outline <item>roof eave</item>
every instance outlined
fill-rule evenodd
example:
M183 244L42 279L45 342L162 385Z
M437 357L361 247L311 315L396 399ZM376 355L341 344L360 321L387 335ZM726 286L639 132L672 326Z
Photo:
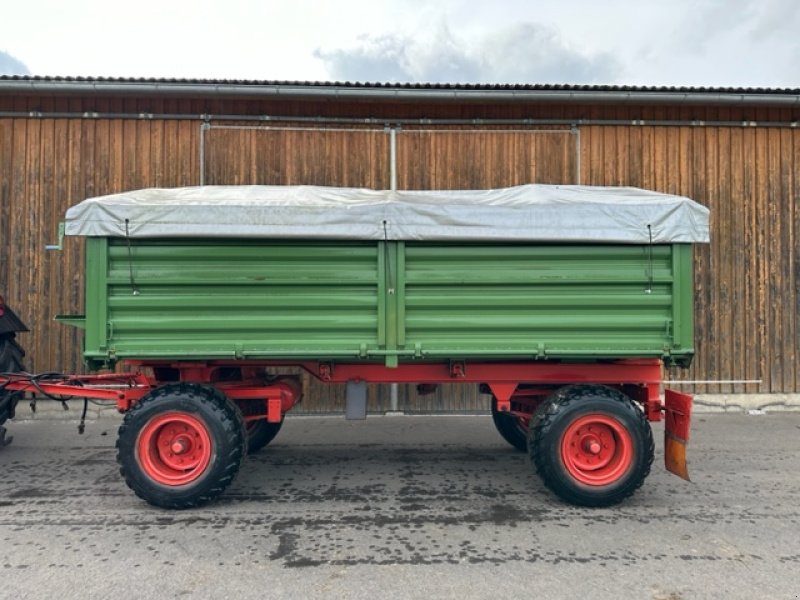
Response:
M543 89L503 89L440 87L405 87L354 85L286 83L249 83L150 81L26 79L0 79L0 93L52 95L153 96L188 97L253 98L299 100L415 102L603 104L733 105L742 106L753 105L800 107L800 94L726 91L603 90Z

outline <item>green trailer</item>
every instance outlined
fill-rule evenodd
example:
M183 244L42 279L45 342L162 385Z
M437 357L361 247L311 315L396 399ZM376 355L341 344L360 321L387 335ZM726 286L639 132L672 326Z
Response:
M451 381L479 385L487 393L498 430L510 444L529 453L546 486L568 502L603 506L621 501L642 485L654 456L649 422L667 414L667 467L685 476L684 444L688 436L689 397L668 392L666 406L659 396L663 365L687 367L693 358L693 244L708 241L708 212L689 199L633 189L530 185L498 191L400 192L309 187L251 186L143 190L88 200L67 212L66 234L86 236L86 314L59 319L85 329L84 356L93 369L113 371L91 387L105 391L126 415L119 432L119 460L128 485L149 503L171 507L195 506L220 494L233 478L244 455L268 443L302 393L297 378L269 374L277 367L298 367L323 381L348 383L345 411L351 417L365 417L365 385L374 382L416 383L429 386ZM87 387L86 379L48 382L63 393L66 386Z
M614 358L655 358L686 367L694 354L692 318L692 250L689 244L623 245L530 243L191 239L134 239L93 237L86 244L86 317L68 317L71 323L85 327L85 357L97 368L127 358L356 360L383 363L388 367L425 360L499 359L596 361Z

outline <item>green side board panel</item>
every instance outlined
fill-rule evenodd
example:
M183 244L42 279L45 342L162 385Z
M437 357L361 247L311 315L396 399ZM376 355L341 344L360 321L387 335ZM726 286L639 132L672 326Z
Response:
M482 244L462 243L238 240L134 240L87 238L86 359L97 362L128 358L248 358L379 361L393 367L400 362L427 359L545 359L600 360L628 357L655 357L686 365L692 358L692 250L690 245Z

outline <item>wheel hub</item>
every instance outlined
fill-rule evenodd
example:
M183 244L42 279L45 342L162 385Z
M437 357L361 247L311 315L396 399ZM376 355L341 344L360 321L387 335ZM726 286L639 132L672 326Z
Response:
M172 443L170 448L173 454L179 455L183 454L187 452L190 446L191 441L184 436L182 436L175 439Z
M611 416L603 414L593 414L581 417L573 421L567 428L562 438L561 457L567 472L579 482L586 485L599 486L611 484L627 473L633 462L633 442L630 434L622 424Z
M152 419L142 430L137 445L137 457L145 473L158 483L171 486L183 485L192 482L201 477L210 463L212 451L211 439L205 423L194 415L176 412L160 415Z
M586 453L592 455L596 455L600 454L602 447L599 441L593 437L587 437L587 438L582 445Z

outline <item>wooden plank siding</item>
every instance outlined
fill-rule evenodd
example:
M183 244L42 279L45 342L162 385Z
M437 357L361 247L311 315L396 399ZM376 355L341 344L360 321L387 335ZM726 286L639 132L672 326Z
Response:
M51 370L78 371L83 367L80 357L81 339L78 330L51 322L55 314L81 312L83 305L83 243L69 239L63 252L44 252L44 245L56 242L57 228L67 207L87 197L154 185L180 186L196 184L198 175L198 161L179 161L185 169L169 169L172 159L166 156L164 143L154 144L153 124L119 120L33 119L0 119L0 166L2 219L0 223L0 289L34 333L23 339L28 351L27 367L36 371ZM176 147L188 144L196 147L197 125L187 121L172 129ZM166 123L158 123L156 128L165 129Z
M422 129L404 128L398 134L397 146L398 189L485 189L511 186L534 182L556 184L577 183L577 148L575 136L569 128L489 130L475 129Z
M762 384L697 386L695 391L710 393L774 392L797 393L797 229L798 169L797 154L800 132L790 129L765 128L609 127L583 127L583 182L595 185L632 185L689 196L711 208L712 244L695 248L697 296L695 306L697 358L688 373L675 372L670 377L697 380L762 379ZM632 164L613 147L613 129L628 129L627 154L641 160L641 171L629 169L627 177L619 175Z
M348 128L312 127L287 124L274 127L231 125L214 126L204 131L204 167L205 183L209 185L250 185L259 184L282 185L319 185L384 189L389 187L389 140L382 128Z
M0 100L0 110L42 111L43 118L0 118L0 291L34 331L23 336L30 370L81 371L80 331L51 322L55 314L80 312L83 307L83 241L71 238L61 253L44 253L44 245L55 240L57 226L67 207L87 197L144 187L198 185L202 175L207 184L308 184L389 188L389 137L381 124L346 125L300 122L266 126L260 121L215 121L203 132L201 119L133 118L49 118L48 111L177 114L335 114L444 118L531 118L644 119L646 124L580 125L576 134L568 127L403 125L397 132L398 186L402 189L484 188L538 182L601 185L629 185L690 196L712 210L712 244L696 247L696 362L689 371L669 373L670 379L761 379L761 384L697 385L693 391L711 393L798 393L798 321L800 280L797 200L800 196L800 129L787 127L646 125L650 119L788 121L798 116L788 110L604 106L533 107L445 106L350 104L336 109L335 103L267 104L252 100L221 104L203 99L21 98ZM447 386L431 397L418 398L411 386L401 386L401 406L411 411L486 410L486 401L473 387ZM302 407L307 412L323 412L342 405L342 388L312 385ZM370 391L371 409L389 408L385 386ZM202 139L204 165L199 164Z

